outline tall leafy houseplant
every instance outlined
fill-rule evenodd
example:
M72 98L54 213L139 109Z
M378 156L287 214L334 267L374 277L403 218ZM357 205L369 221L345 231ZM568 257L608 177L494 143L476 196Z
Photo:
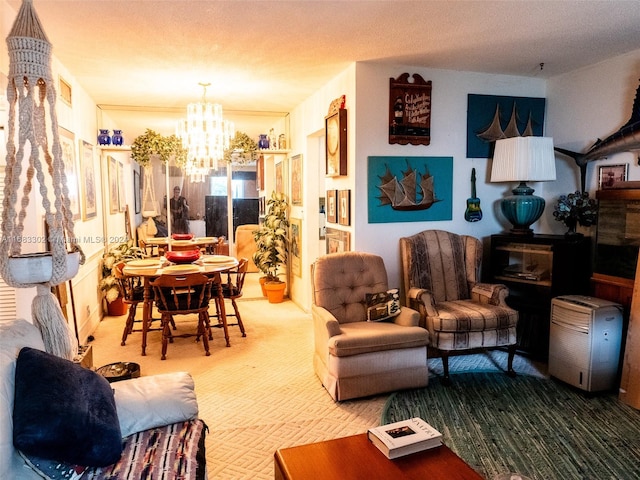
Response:
M113 245L107 249L103 255L101 273L101 279L99 286L107 302L111 303L117 300L120 296L120 292L117 281L115 276L114 269L118 263L136 259L140 259L144 258L144 252L138 247L134 246L133 239L129 241Z
M259 229L253 232L253 236L256 244L257 249L252 258L259 270L267 277L266 283L275 282L283 283L278 277L280 268L286 265L288 250L288 202L286 196L282 193L277 193L274 191L267 203L267 212L262 224Z

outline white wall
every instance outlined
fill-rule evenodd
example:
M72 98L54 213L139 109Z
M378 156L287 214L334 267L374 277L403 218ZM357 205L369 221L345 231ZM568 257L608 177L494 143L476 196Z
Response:
M556 146L579 152L585 152L598 138L603 139L616 131L629 120L640 77L640 49L630 53L613 58L591 66L552 78L547 82L548 102L548 115L547 130L553 137ZM638 164L638 152L621 152L604 159L590 162L587 168L586 188L593 198L597 189L599 180L598 169L600 165L615 164L629 164L628 180L640 180L640 168ZM557 161L558 174L568 181L555 183L549 193L552 203L558 195L568 193L579 189L579 172L573 160L563 157ZM564 228L561 222L552 221L551 230L555 233L564 233ZM587 228L580 228L586 234L595 235L595 227Z
M490 159L467 159L466 152L467 102L469 93L482 94L539 97L545 97L545 82L541 79L419 68L408 66L383 65L375 63L357 63L357 148L355 176L355 216L356 234L353 249L375 253L383 256L388 273L390 287L401 286L401 270L398 241L400 237L411 235L427 229L441 229L483 238L510 228L508 222L502 220L502 215L496 212L497 203L504 193L517 185L493 184L488 183ZM367 158L374 155L407 156L453 156L453 199L452 220L446 221L369 224L367 217ZM411 74L418 73L427 81L432 80L431 144L427 146L401 145L389 145L388 140L388 112L389 78L396 78L406 72ZM463 219L467 199L470 195L470 176L472 166L477 170L477 194L481 201L483 220L471 224ZM537 195L544 196L545 185L532 183ZM532 227L538 233L539 227L535 223Z

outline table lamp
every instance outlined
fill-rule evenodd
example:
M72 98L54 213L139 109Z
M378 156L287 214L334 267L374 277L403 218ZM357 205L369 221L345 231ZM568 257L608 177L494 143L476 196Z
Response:
M533 195L534 190L526 185L526 181L550 181L556 179L555 160L552 137L542 137L530 136L528 137L515 137L497 140L495 146L491 176L491 182L521 182L518 186L512 190L513 195L507 196L501 201L501 211L513 226L510 233L518 235L533 235L533 230L529 226L539 219L544 210L545 202L543 198Z

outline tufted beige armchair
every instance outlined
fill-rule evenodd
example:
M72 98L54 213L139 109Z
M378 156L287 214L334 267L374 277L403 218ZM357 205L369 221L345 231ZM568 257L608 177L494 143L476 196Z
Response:
M516 347L516 328L518 313L507 305L505 300L509 293L505 285L479 283L482 258L482 243L474 237L437 230L428 230L400 240L404 289L407 304L421 312L421 325L429 329L431 346L441 352L445 382L449 382L449 372L448 359L450 352L480 348L509 347L507 374L515 375L512 365Z
M367 321L366 294L388 291L387 273L382 258L374 254L357 252L346 252L326 255L317 259L312 266L312 311L315 347L314 360L314 370L333 399L339 401L403 389L423 387L428 384L427 350L429 335L426 330L418 326L419 316L417 311L404 307L396 317L385 321Z

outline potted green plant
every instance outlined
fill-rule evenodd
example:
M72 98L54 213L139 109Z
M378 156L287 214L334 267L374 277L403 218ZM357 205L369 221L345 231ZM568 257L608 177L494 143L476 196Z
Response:
M278 291L280 296L279 301L283 298L286 283L279 279L279 269L286 265L288 250L288 233L289 229L288 216L288 202L285 194L273 191L267 203L267 212L259 229L254 231L253 235L256 245L256 251L252 257L258 269L265 275L263 284L266 295L271 303L278 303Z
M255 160L257 155L258 147L257 143L244 132L237 131L234 136L229 145L229 148L224 151L224 160L228 163L234 163L243 164Z
M114 269L120 262L144 258L144 253L141 248L134 246L133 239L129 241L113 245L107 249L103 255L101 271L101 278L99 286L107 303L109 315L122 315L127 312L124 304L123 304L117 280L115 276Z
M565 236L579 236L583 234L575 232L578 224L582 226L590 226L596 223L597 219L597 203L595 199L591 199L588 192L575 191L577 192L566 195L561 195L558 199L554 209L553 215L555 220L564 222L568 229Z
M140 166L147 167L150 163L152 155L157 155L163 163L167 163L173 157L178 166L185 166L187 159L187 151L184 147L180 138L176 135L164 136L148 128L143 135L137 136L131 146L131 156Z

